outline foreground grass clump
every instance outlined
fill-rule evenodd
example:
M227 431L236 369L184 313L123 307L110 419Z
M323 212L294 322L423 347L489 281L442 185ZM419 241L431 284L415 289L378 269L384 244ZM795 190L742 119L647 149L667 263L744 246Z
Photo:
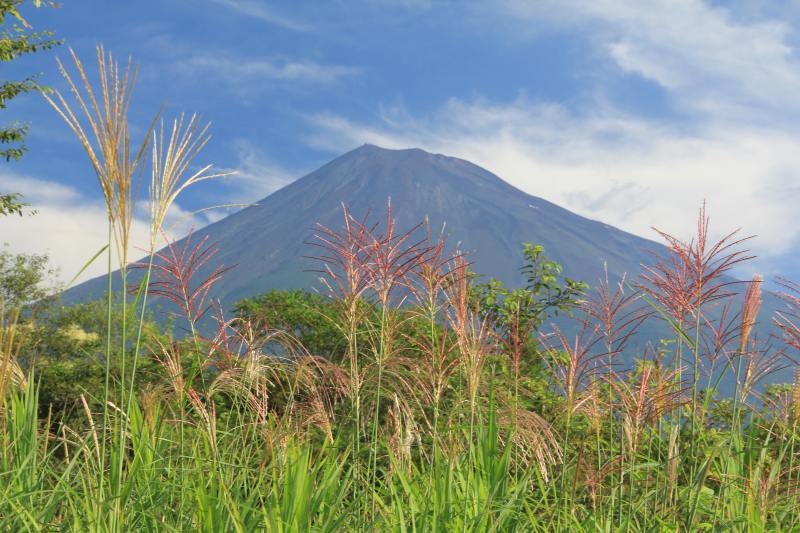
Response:
M100 50L101 96L96 102L82 63L76 61L85 95L69 80L95 140L90 139L63 97L52 100L86 148L108 203L109 244L122 260L121 288L112 285L110 252L108 300L70 310L2 311L0 319L0 530L17 531L255 531L793 531L800 528L800 431L800 383L762 388L760 381L788 364L800 349L800 286L784 281L786 308L773 319L779 333L767 340L753 334L760 308L762 279L732 284L727 273L749 257L733 235L711 244L704 210L694 239L687 243L666 235L667 251L639 280L601 280L593 290L565 277L539 246L524 246L526 287L508 288L495 281L477 283L466 258L421 227L398 232L390 208L384 223L375 225L344 210L342 228L317 227L315 242L325 297L296 291L270 294L239 303L231 316L206 302L210 289L228 270L215 262L215 245L189 238L156 252L167 211L181 189L212 176L208 167L185 179L184 174L208 137L195 121L174 121L171 135L152 127L140 149L131 150L125 121L134 75L125 74ZM146 167L151 147L151 241L148 257L129 278L126 257L137 170ZM176 337L147 318L154 298L177 309ZM669 338L646 347L638 341L651 323L661 325ZM637 355L632 368L621 364L622 353ZM732 384L732 395L719 394L723 382ZM560 312L559 325L547 325Z

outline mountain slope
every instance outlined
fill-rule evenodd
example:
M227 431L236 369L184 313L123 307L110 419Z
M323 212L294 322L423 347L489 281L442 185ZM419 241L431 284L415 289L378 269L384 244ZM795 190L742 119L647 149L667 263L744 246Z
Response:
M218 261L236 268L215 287L213 296L229 304L241 298L276 288L315 286L315 275L305 272L315 265L303 256L315 253L308 245L316 221L335 229L341 226L343 201L358 218L370 210L378 220L390 198L400 229L409 228L428 217L433 232L443 227L449 244L469 253L475 271L514 284L520 282L521 242L532 242L544 245L548 255L565 266L565 275L592 283L600 278L604 260L613 279L625 272L638 273L641 264L651 259L648 251L661 249L660 245L577 215L542 199L520 191L486 170L464 160L425 152L419 149L391 150L365 145L338 158L249 207L195 232L195 239L206 235L220 247ZM67 292L67 299L72 301L101 295L105 286L104 279L94 279Z

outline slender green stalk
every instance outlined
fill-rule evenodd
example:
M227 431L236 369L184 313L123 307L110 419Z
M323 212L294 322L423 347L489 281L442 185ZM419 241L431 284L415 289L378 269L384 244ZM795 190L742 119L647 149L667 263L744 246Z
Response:
M470 392L470 407L469 430L467 446L468 465L467 466L467 477L465 490L465 494L463 524L463 531L466 533L468 524L468 511L471 504L475 504L472 497L474 469L474 456L476 452L474 439L475 429L475 413L476 391Z
M562 452L564 455L564 467L562 471L561 488L563 503L563 509L564 517L568 519L571 515L571 505L572 503L567 496L569 492L567 488L567 475L569 460L569 455L570 433L572 422L572 417L571 406L568 406L565 427L565 434L562 446Z
M618 506L617 510L618 522L618 526L622 528L623 507L625 490L624 492L626 458L625 447L624 420L623 422L619 424L619 439L618 444L619 448L620 466L619 468L620 472L618 490L618 497L617 502Z
M109 420L109 394L110 372L112 356L112 330L113 322L112 318L113 300L112 250L113 228L110 220L108 224L107 288L106 301L107 310L106 319L106 340L105 369L103 396L103 416L102 445L99 469L100 473L98 490L102 491L104 482L105 470L106 446L109 430L108 426Z
M111 516L112 520L112 529L116 530L122 527L122 487L124 476L124 466L126 454L126 444L129 420L128 412L119 412L118 417L120 418L117 451L118 455L117 472L115 479L115 485L111 491L114 498L114 511ZM122 304L121 315L121 337L120 348L121 352L120 375L120 395L118 410L122 410L126 404L125 397L126 358L127 344L127 269L123 258L120 270L121 282L121 300Z
M692 350L693 364L692 389L691 417L690 422L690 432L691 436L690 447L690 454L692 458L692 466L690 470L690 478L694 479L698 459L696 449L697 436L696 431L698 382L699 378L699 360L700 354L699 350L700 342L701 316L700 302L698 300L696 312L694 345Z
M372 488L376 484L377 474L378 436L379 415L381 399L383 371L384 369L387 327L386 304L389 301L385 299L381 306L381 315L379 335L379 348L377 354L377 360L378 370L376 398L372 432L371 453L371 466L370 471ZM372 498L371 523L374 523L376 510L377 494L373 489Z
M148 288L154 260L154 250L151 250L140 290L141 298L141 309L138 321L137 331L134 345L134 349L129 389L128 394L128 401L125 408L125 413L130 413L131 404L135 394L135 380L138 362L140 355L142 336L148 297Z
M677 326L677 345L674 366L675 364L676 383L679 391L683 381L682 371L683 353L683 321L678 321ZM668 461L678 461L680 454L680 428L682 421L681 409L676 409L671 416L672 422L671 432L675 432L674 451L675 457L672 456L673 451L668 449ZM675 507L677 503L677 479L671 479L670 480L670 495L669 500L671 506ZM675 477L677 478L677 467Z
M350 375L351 393L351 400L353 407L353 424L354 474L355 479L354 488L355 496L357 501L361 501L360 497L362 488L361 469L361 458L360 454L361 444L361 416L360 412L361 406L360 396L361 388L358 360L358 334L355 314L349 318L350 325L348 338L351 376ZM353 309L353 313L358 312Z

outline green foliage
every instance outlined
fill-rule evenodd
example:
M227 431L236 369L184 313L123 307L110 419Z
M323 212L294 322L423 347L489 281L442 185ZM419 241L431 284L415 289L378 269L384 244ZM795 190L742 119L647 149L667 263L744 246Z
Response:
M495 279L490 279L487 283L475 285L476 295L482 311L492 323L510 336L512 327L528 334L535 331L549 318L561 312L568 311L576 306L581 295L588 287L585 283L562 276L563 266L547 257L543 246L523 242L523 253L524 263L521 270L526 280L526 287L513 289L505 287L503 283Z
M336 325L339 315L339 311L335 303L319 294L299 289L288 290L274 290L261 295L245 299L234 305L234 312L253 323L258 329L272 329L288 332L295 336L310 353L327 357L336 360L342 358L346 345L346 340Z
M29 205L20 201L21 195L18 193L11 193L9 194L0 194L0 216L15 215L23 216L24 208ZM4 142L3 137L7 132L3 130L0 130L0 143Z
M102 409L102 402L106 362L107 309L104 301L96 301L67 307L53 305L43 310L36 319L26 323L28 343L24 348L21 364L26 368L34 371L40 383L39 400L40 411L44 414L51 410L56 420L82 418L80 396L84 395L87 402L93 409ZM151 356L142 361L141 387L145 388L163 381L163 372ZM153 347L150 343L157 339L167 342L157 326L149 316L143 324L148 353L153 353ZM114 383L118 383L120 371L121 355L119 349L112 352L111 372ZM118 304L112 310L111 316L117 323L121 323L122 309ZM112 338L113 346L120 346L122 331L116 330ZM134 329L131 325L128 338Z
M23 4L23 0L0 0L0 25L2 29L0 36L0 62L10 62L24 55L50 49L60 44L60 41L52 38L52 31L35 32L30 30L30 25L22 16L19 7ZM10 161L19 159L27 150L24 140L29 128L27 124L13 123L0 127L0 158ZM13 98L31 92L39 92L48 90L37 83L36 76L29 76L21 80L0 81L0 110L5 109ZM16 193L0 193L0 216L12 214L21 214L26 204L19 201L20 195ZM34 0L33 5L37 8L43 3L39 0Z
M500 437L495 411L490 409L486 417L477 424L477 433L469 453L450 461L433 462L433 473L414 465L409 468L398 464L387 489L387 510L381 529L388 531L529 531L536 525L520 511L526 504L526 496L536 481L536 471L528 470L520 476L515 476L510 447L499 446Z
M521 401L523 406L537 409L553 403L544 362L538 351L539 347L535 335L548 319L560 313L569 312L579 304L581 296L588 287L585 283L562 276L563 266L547 257L543 246L523 243L524 264L521 269L527 283L521 288L507 288L502 282L491 278L487 283L474 285L474 299L483 316L496 330L511 361L508 378L516 392L521 387L529 393L521 399L515 391L515 405Z
M579 391L581 408L565 413L565 399L552 391L555 378L532 342L525 344L525 356L515 368L511 343L481 345L487 362L479 369L477 397L471 401L465 386L474 325L449 331L436 314L409 306L387 308L365 301L358 303L357 369L350 370L343 324L347 320L340 302L302 291L275 291L237 303L241 328L175 341L145 315L134 394L123 411L117 398L124 395L120 348L140 325L122 320L135 312L115 304L109 317L105 302L48 308L25 322L21 361L30 376L25 386L0 399L0 478L10 490L0 491L0 530L33 530L64 527L80 530L323 531L594 531L795 530L800 503L796 496L800 442L797 414L779 408L800 391L799 385L767 387L762 398L768 407L747 406L736 424L730 400L713 401L698 429L684 416L678 428L683 445L674 449L669 414L683 409L668 393L679 386L661 364L673 346L664 343L656 358L638 362L630 371ZM487 307L506 329L492 332L508 340L522 320L527 331L541 324L540 316L572 308L580 296L581 285L559 280L560 269L531 246L528 287L499 293L503 307L528 290L520 308ZM270 358L258 338L277 330L294 334L325 359L300 357L291 361ZM352 371L357 372L364 425L353 425L352 403L346 400ZM429 381L435 374L445 381L434 411ZM373 354L378 350L386 358L381 391ZM171 353L184 368L178 377L165 362ZM105 370L111 375L110 403L103 405ZM452 300L442 300L442 314L452 313ZM125 440L117 431L127 421Z
M4 301L6 305L11 308L22 307L42 301L53 293L52 281L57 273L57 270L49 266L49 257L45 254L15 254L3 248L0 252L0 301Z
M119 491L124 513L110 514L107 507L117 496L98 459L103 452L119 458L112 431L104 445L100 418L106 321L103 302L49 310L34 323L25 367L36 369L25 390L13 392L0 408L0 477L11 490L0 491L0 530L34 530L59 524L81 529L125 530L196 529L203 531L521 531L793 530L798 508L792 489L798 478L792 463L800 453L796 422L775 417L769 410L750 412L751 422L738 434L712 420L725 420L731 412L724 402L708 415L709 423L695 437L701 458L696 475L690 475L688 447L681 448L674 489L670 488L669 435L654 422L643 422L637 448L632 451L627 437L631 422L620 404L597 423L583 411L565 421L557 397L543 403L521 401L520 410L539 413L548 425L531 427L524 419L515 425L508 416L512 375L499 352L487 365L475 421L466 425L460 375L452 375L447 400L443 402L442 448L428 456L428 439L414 440L415 433L424 429L403 416L424 418L424 406L409 402L407 416L389 406L380 418L378 474L374 479L363 469L369 458L354 456L350 444L347 403L341 404L333 420L333 441L313 431L255 412L246 391L211 392L218 386L209 381L207 393L184 406L170 390L164 369L150 357L142 359L134 398L126 415L131 426ZM276 292L239 304L238 308L273 325L282 310L293 316L282 324L310 326L309 320L333 303L310 293ZM563 459L543 472L512 443L532 431L539 438L547 426L561 436L569 424L570 444ZM414 381L413 358L425 358L418 345L429 334L414 308L401 312L402 359L386 374ZM300 374L285 382L274 371L266 371L270 402L290 411L282 392L288 382L300 387ZM523 367L523 381L546 384L549 378L540 366ZM633 388L653 362L640 364L624 379ZM785 386L768 389L766 398L775 404L792 391ZM167 339L148 320L145 337ZM301 402L309 390L294 390L288 401ZM114 308L112 321L121 322L121 308ZM113 428L123 415L111 409ZM303 418L319 415L298 406ZM204 377L210 381L225 374L211 372ZM682 438L693 438L685 425ZM372 317L366 330L377 327Z

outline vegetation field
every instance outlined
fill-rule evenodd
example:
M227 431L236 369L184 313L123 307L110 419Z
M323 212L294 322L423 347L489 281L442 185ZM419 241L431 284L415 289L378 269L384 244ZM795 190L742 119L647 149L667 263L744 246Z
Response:
M131 141L126 114L135 76L100 48L95 69L74 58L61 67L72 94L44 93L75 134L96 174L108 213L108 245L92 260L108 262L109 288L106 300L65 307L42 287L48 265L42 256L0 253L0 530L5 531L725 531L800 531L800 382L772 385L770 375L793 364L800 348L800 286L783 280L784 311L774 316L759 316L763 279L735 282L731 271L750 257L737 233L712 242L705 208L700 211L697 235L686 241L664 234L666 251L639 275L589 286L566 277L540 246L524 244L523 288L474 278L468 258L425 227L396 228L391 207L381 219L361 219L343 207L341 227L317 226L309 250L319 270L320 291L273 291L224 308L207 296L216 282L236 271L216 262L215 244L201 239L165 242L162 232L169 208L184 189L216 176L211 168L192 164L208 140L207 128L192 116L164 123L159 116L137 145ZM141 263L129 262L130 237L142 170L151 222L149 250ZM648 322L662 322L671 334L642 341L639 331ZM731 394L720 394L722 382L733 383ZM774 324L776 334L761 334L764 324ZM636 364L620 364L632 352ZM118 268L122 284L111 283Z

